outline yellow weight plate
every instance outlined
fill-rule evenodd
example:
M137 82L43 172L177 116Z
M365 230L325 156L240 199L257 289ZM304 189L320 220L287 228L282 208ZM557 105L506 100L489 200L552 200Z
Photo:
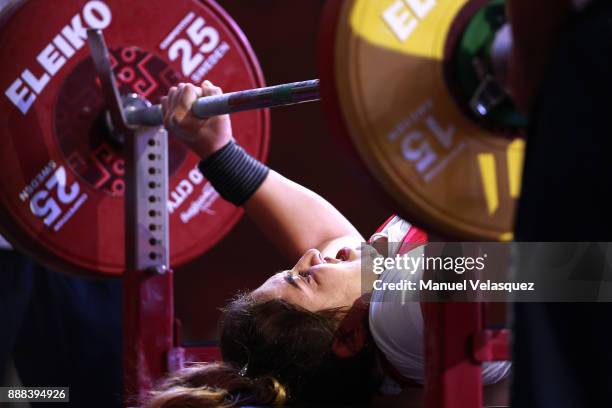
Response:
M445 78L445 54L451 31L456 32L457 17L467 4L467 0L353 0L342 3L335 29L333 74L336 94L345 127L355 148L376 180L416 221L433 227L439 233L465 239L512 240L512 226L515 203L519 194L524 148L523 139L501 136L483 128L467 116L452 96Z

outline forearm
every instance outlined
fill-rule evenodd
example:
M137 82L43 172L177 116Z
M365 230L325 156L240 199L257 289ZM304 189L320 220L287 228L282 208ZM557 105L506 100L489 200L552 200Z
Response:
M278 245L285 254L293 259L302 255L307 249L318 248L327 256L335 256L333 252L342 243L357 243L362 242L363 238L351 223L333 206L319 195L271 170L269 175L252 197L244 204L247 213L270 240Z
M510 66L509 81L513 96L518 105L526 112L530 112L544 76L552 53L557 43L559 35L572 10L571 0L507 0L508 16L513 32L513 51Z
M268 169L232 142L231 122L229 116L223 115L202 120L194 117L191 111L192 103L200 96L221 95L221 89L206 81L200 89L190 84L182 84L171 88L167 97L162 98L162 108L166 128L182 140L202 159L199 169L224 199L244 208L259 227L285 254L294 259L303 255L306 250L317 247L326 256L335 256L338 249L343 246L356 246L364 239L344 216L322 197Z

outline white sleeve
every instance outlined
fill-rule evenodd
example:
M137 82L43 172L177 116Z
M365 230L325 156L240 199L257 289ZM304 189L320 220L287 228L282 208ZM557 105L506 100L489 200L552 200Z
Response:
M390 363L404 376L423 383L424 379L423 333L423 321L421 312L420 303L406 298L406 292L394 290L378 291L374 290L372 294L369 312L369 325L371 333L377 346L384 354ZM382 282L399 282L405 279L415 279L416 274L412 275L406 271L402 270L388 269L381 276ZM423 247L418 247L409 253L414 256L419 256L423 251Z
M420 302L411 300L405 291L392 290L380 291L373 290L372 294L369 312L369 325L371 333L377 346L399 373L420 383L424 383L424 325ZM483 364L483 383L487 385L496 383L508 376L511 366L511 362L505 361L503 362L491 362ZM422 275L422 271L412 274L405 270L390 269L383 272L380 279L384 282L400 282L404 280L419 281ZM424 246L416 248L408 253L409 256L420 257L424 251Z

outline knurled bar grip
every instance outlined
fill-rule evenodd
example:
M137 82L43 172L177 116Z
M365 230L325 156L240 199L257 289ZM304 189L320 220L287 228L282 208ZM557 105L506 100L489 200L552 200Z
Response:
M209 117L250 110L290 105L320 100L319 79L292 83L269 87L247 90L200 98L192 105L192 111L195 116L203 119ZM146 108L124 110L127 122L130 126L159 126L163 124L161 105L156 105Z

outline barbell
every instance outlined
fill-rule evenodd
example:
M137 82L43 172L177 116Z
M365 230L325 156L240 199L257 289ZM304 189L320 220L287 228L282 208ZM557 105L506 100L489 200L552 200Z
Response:
M0 233L21 249L57 270L115 277L124 271L123 202L123 166L121 138L112 137L114 121L104 99L87 44L87 29L102 30L110 47L110 62L121 95L136 94L148 105L125 110L123 120L128 126L161 124L158 102L174 83L211 81L230 93L200 101L193 108L196 115L205 116L245 110L233 118L234 135L242 146L261 161L266 158L269 135L269 112L263 108L319 99L318 80L265 88L259 65L244 34L216 3L206 0L175 0L170 7L165 0L122 0L60 1L30 0L21 4L0 30L0 57L7 62L0 69L1 102L0 197ZM334 134L406 216L445 235L459 238L493 240L511 240L512 215L519 194L524 144L519 131L524 121L505 94L493 85L489 49L504 20L502 0L329 0L326 5L320 40L321 95ZM187 263L210 248L232 228L243 212L222 200L197 170L197 157L170 137L169 187L170 259L174 267ZM156 21L154 27L136 21Z

